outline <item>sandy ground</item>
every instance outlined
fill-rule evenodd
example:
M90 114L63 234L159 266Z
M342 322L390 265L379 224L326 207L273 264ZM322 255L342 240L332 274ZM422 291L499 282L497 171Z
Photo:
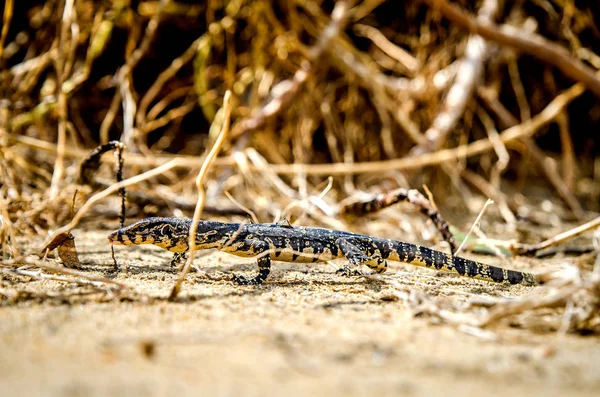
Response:
M113 277L134 287L136 292L115 297L105 293L90 293L90 288L50 280L37 281L15 276L1 276L0 291L20 292L17 299L0 295L0 389L3 396L25 395L66 396L135 395L146 396L175 395L338 395L361 396L384 395L544 395L596 395L600 387L600 337L540 332L511 327L509 321L480 333L441 323L431 316L417 316L404 299L398 299L398 285L414 292L415 300L422 294L431 298L451 300L455 307L473 297L506 297L544 293L543 288L504 287L393 263L386 279L396 284L372 278L346 278L335 275L332 266L275 263L269 282L258 288L236 286L225 280L210 280L198 272L190 273L177 304L165 300L177 274L166 266L171 255L154 247L117 247L117 259L128 266ZM111 259L105 231L75 232L82 263L89 274L110 275ZM253 262L216 252L196 259L194 263L213 276L254 272Z

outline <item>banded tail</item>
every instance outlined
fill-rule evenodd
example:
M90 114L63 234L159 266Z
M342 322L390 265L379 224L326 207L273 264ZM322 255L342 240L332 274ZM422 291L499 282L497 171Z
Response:
M392 253L388 259L395 260L417 266L430 268L490 282L501 283L507 283L513 285L520 284L526 286L536 286L540 284L538 277L531 273L517 271L489 265L460 257L451 255L424 247L398 241L393 248L398 254Z

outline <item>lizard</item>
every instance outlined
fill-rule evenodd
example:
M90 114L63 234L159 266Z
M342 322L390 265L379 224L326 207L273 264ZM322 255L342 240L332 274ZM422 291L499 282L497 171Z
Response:
M376 273L384 273L388 267L388 260L439 270L489 282L534 286L540 284L538 277L534 274L502 268L451 255L422 246L395 240L338 230L314 227L293 226L287 221L257 224L251 223L230 223L202 220L198 222L195 240L197 250L215 249L241 257L256 257L258 265L258 273L253 279L235 274L231 280L240 285L260 285L267 279L271 270L271 261L306 263L324 262L345 257L348 261L337 273L348 276L360 274L360 265L366 265ZM109 243L117 245L129 245L152 244L174 253L173 263L189 250L188 241L192 219L152 217L140 220L131 225L118 229L108 235Z

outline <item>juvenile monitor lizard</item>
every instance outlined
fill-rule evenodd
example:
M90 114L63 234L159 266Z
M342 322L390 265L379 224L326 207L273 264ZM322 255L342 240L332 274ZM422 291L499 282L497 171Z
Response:
M448 272L491 282L533 286L539 283L534 274L497 267L450 255L421 246L394 240L343 231L312 227L292 226L286 222L262 224L228 223L209 221L199 221L196 236L196 249L215 249L242 257L257 257L258 267L258 275L250 279L237 275L233 275L233 281L242 285L259 285L269 276L272 260L288 262L305 263L321 262L345 257L349 262L337 272L346 275L356 274L361 265L366 265L377 273L384 273L388 267L387 260L402 262ZM174 260L188 250L188 242L191 220L182 218L154 218L141 220L129 226L117 230L109 234L108 239L112 244L125 245L153 244L176 254Z

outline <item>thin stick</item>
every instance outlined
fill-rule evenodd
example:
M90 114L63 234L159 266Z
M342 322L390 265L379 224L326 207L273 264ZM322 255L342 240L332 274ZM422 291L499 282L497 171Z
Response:
M31 258L27 258L21 261L15 261L17 260L0 262L0 266L16 266L20 263L25 263L28 265L32 265L44 270L54 273L67 275L76 277L93 282L98 282L116 286L125 289L132 289L129 285L107 278L100 276L94 276L82 271L66 268L62 266L56 266L48 264L36 259Z
M586 223L565 232L559 234L551 238L537 244L511 244L509 248L514 253L520 255L533 255L538 251L556 244L558 244L575 237L590 230L594 229L600 226L600 216Z
M344 217L349 216L362 216L376 212L402 201L407 201L419 209L419 211L430 219L441 234L443 239L448 243L452 252L456 252L456 243L454 237L450 231L449 224L444 220L436 206L431 193L424 185L424 189L429 196L429 200L416 189L408 189L400 188L384 193L380 194L373 198L368 200L351 202L347 204L342 204L338 214Z
M115 255L114 245L112 243L111 246L111 257L113 261L114 269L114 270L118 270L119 266Z
M231 202L245 212L252 218L253 222L257 224L260 223L255 213L250 209L242 204L233 197L228 191L224 191L224 193Z
M118 159L116 175L116 179L117 183L123 182L123 169L124 163L123 156L124 146L122 142L118 142L116 146L116 154ZM124 226L126 215L126 190L123 186L123 188L119 189L119 193L121 200L121 212L119 218L120 223L120 228L123 228Z
M13 7L14 5L13 0L6 0L4 8L3 25L0 37L0 65L3 65L2 59L3 57L4 44L6 40L12 18L13 12Z
M537 164L541 171L546 177L551 184L555 187L560 197L572 211L576 218L581 219L585 216L585 212L572 192L565 183L561 177L560 173L557 168L547 155L538 147L534 140L529 138L522 140L529 153ZM557 116L560 117L562 113Z
M59 185L62 179L65 169L64 160L65 156L67 121L67 99L63 84L65 78L68 77L65 73L67 68L67 58L65 47L67 46L68 34L68 28L72 21L73 16L74 0L66 0L65 3L62 18L62 24L58 43L59 51L55 61L55 65L57 76L57 91L59 115L57 150L57 156L55 162L51 183L50 194L49 192L50 200L54 200L57 196L59 192ZM63 49L65 53L61 52Z
M64 173L64 162L66 142L66 98L65 94L61 92L60 85L58 89L59 105L59 118L57 148L57 155L54 166L54 171L52 175L50 194L50 200L54 200L57 196L59 192L59 184Z
M369 38L372 42L386 54L406 68L411 74L417 73L422 67L422 63L409 52L399 46L388 40L386 36L377 29L368 25L360 24L356 24L352 27L358 35Z
M573 189L577 178L577 161L575 157L575 151L573 145L573 141L574 133L570 129L569 117L567 111L558 116L557 121L559 128L562 152L562 165L564 169L562 173L562 177L569 192Z
M144 35L138 47L132 52L130 57L126 59L126 63L122 66L117 75L120 87L119 92L122 100L123 114L123 132L120 141L129 146L135 149L134 136L135 132L134 127L135 115L137 111L137 105L134 99L132 71L139 63L143 56L147 53L154 38L164 9L170 0L160 0L156 13L152 17L146 27Z
M27 276L28 277L39 280L51 280L92 286L96 288L101 291L103 291L99 281L93 281L81 279L75 279L63 276L55 276L39 272L17 269L14 270L10 269L0 269L1 272L10 274Z
M117 115L117 113L121 104L121 90L117 90L114 95L110 106L100 126L99 132L100 140L100 144L103 145L109 142L109 138L110 128Z
M472 185L482 193L483 195L488 197L498 203L500 213L508 225L516 225L516 218L514 214L518 211L518 207L513 203L508 201L506 195L479 174L468 169L461 170L460 176L466 181Z
M480 221L485 211L490 204L494 203L494 201L488 198L486 202L478 215L476 219L473 223L469 231L466 235L458 248L454 254L454 255L458 255L461 250L474 230L480 223Z
M231 110L230 100L232 91L226 90L223 101L223 125L220 133L216 141L207 156L200 170L196 179L196 187L198 191L198 200L196 205L192 222L190 228L188 243L189 250L189 254L186 262L179 277L176 281L169 297L169 301L174 301L177 297L179 291L192 263L196 246L196 239L197 225L200 220L206 197L204 186L204 182L211 164L218 154L226 139L229 133Z
M166 69L160 73L150 88L146 92L140 101L137 112L136 119L138 127L142 127L146 123L148 115L147 110L151 103L158 95L160 91L169 80L176 75L176 73L196 55L203 41L206 41L206 34L203 34L191 44L185 52L173 60L167 69Z

